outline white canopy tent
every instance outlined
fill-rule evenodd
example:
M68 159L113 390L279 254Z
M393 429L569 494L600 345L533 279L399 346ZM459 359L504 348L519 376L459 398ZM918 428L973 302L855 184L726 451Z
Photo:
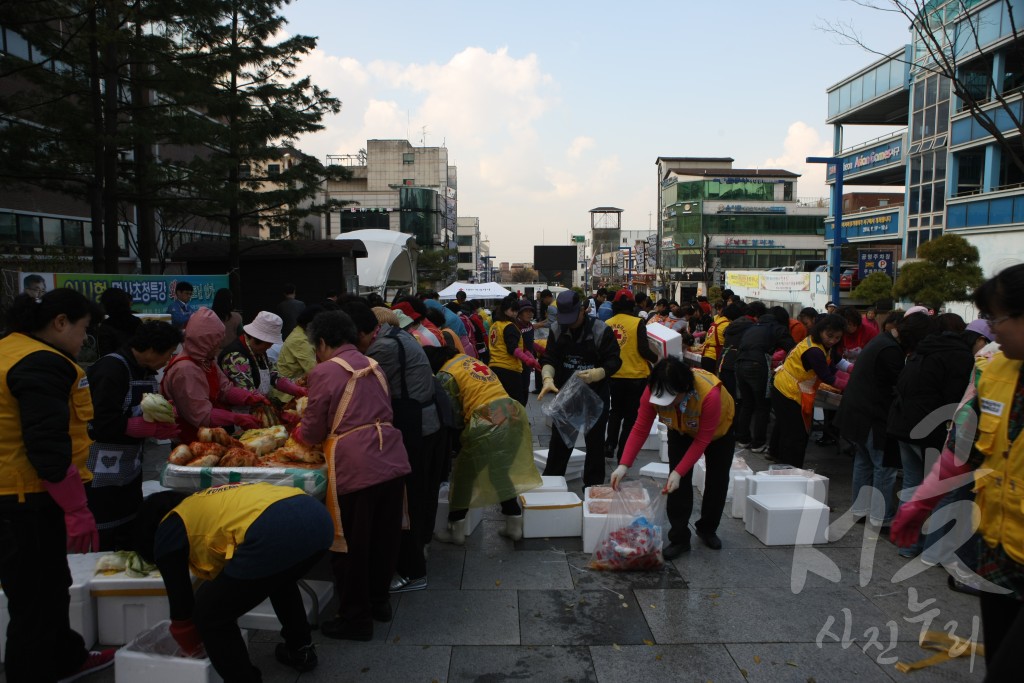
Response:
M396 231L381 229L367 229L341 233L334 239L361 240L369 255L356 261L360 293L375 291L386 297L386 287L407 288L411 291L416 291L416 241L413 235Z
M469 283L455 282L450 285L438 293L439 297L445 299L454 299L459 291L464 291L469 299L491 299L502 298L512 293L495 282L479 283Z

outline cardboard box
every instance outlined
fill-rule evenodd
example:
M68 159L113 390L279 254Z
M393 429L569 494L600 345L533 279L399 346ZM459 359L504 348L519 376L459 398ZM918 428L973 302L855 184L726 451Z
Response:
M567 492L534 493L528 492L518 496L523 510L523 534L525 538L570 537L582 536L582 501L575 493Z
M223 683L223 679L213 668L208 658L199 659L179 656L175 656L177 646L168 633L169 621L162 621L136 636L132 642L121 648L115 654L114 671L115 683ZM248 645L248 630L242 629L242 635Z
M438 504L437 512L435 518L434 533L441 533L447 530L448 517L449 511L449 486L448 482L443 482L439 491ZM468 510L466 520L467 520L466 535L468 536L475 530L482 520L483 516L483 508L472 508Z
M319 625L321 614L333 597L334 591L334 581L300 580L298 584L308 622L312 625ZM268 598L255 608L238 619L238 624L241 628L257 630L279 631L282 626Z
M827 506L805 494L749 495L747 499L747 515L746 530L757 537L764 545L802 545L826 543L829 510Z
M584 451L575 448L571 451L564 478L568 481L582 478L583 470L586 456ZM539 472L543 474L547 461L548 449L539 449L534 451L534 461Z
M110 575L95 575L90 585L90 593L96 601L98 634L99 642L108 645L122 645L128 643L141 633L151 629L159 622L170 619L168 599L162 577L131 578L122 573Z
M565 477L557 476L542 476L543 485L531 491L536 493L543 492L567 492L568 490Z
M683 350L682 338L680 334L659 323L648 323L646 329L650 346L654 352L658 354L660 358L665 358L670 355L676 357L681 357Z

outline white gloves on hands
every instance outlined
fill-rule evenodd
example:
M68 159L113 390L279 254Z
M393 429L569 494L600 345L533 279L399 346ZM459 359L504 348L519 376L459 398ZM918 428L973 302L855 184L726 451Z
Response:
M584 383L589 384L601 381L606 377L606 371L602 368L593 368L591 369L578 371L577 375Z
M628 467L620 464L615 468L610 477L610 484L613 490L618 490L618 487L628 471Z
M555 384L553 379L545 376L543 379L542 387L538 395L538 400L543 399L546 394L551 393L557 394L559 391Z
M681 476L674 470L672 470L669 475L668 479L662 493L667 494L671 493L677 490L680 486Z

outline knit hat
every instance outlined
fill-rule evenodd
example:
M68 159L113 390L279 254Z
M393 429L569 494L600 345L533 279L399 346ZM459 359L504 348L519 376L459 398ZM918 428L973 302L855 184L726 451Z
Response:
M536 311L531 301L527 299L521 299L518 304L518 312L521 312L525 310Z
M244 332L251 337L263 342L273 344L281 344L283 341L281 334L283 325L283 321L281 317L273 313L266 311L260 311L254 320L248 324L243 326Z

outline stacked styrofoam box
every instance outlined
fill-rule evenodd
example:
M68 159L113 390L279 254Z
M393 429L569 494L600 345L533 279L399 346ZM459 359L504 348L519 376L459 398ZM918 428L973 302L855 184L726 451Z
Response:
M664 462L660 462L656 463L650 463L642 467L639 471L641 476L648 476L657 479L667 480L670 472L670 469L668 464Z
M546 492L567 492L568 490L565 477L557 476L542 476L542 485L535 489L530 490L535 493Z
M98 559L108 553L68 554L67 559L72 579L70 590L69 619L71 628L83 637L86 647L90 647L97 642L97 621L95 600L90 596L89 587ZM5 661L6 651L6 635L9 622L8 599L0 589L0 662Z
M162 485L159 480L147 480L142 483L142 490L143 498L146 498L155 493L173 490Z
M661 429L666 428L660 421L656 420L652 424L650 431L641 449L642 450L653 450L660 451L662 442L661 435Z
M580 536L582 532L582 500L573 492L544 492L538 493L528 492L518 496L523 512L523 536L527 538L562 537L573 537Z
M744 471L739 472L733 471L731 474L731 501L726 505L725 510L726 514L732 518L745 519L745 512L747 508L748 486L748 478L753 475Z
M129 642L139 634L150 629L159 622L170 618L168 598L163 580L159 575L141 578L133 578L121 573L94 576L90 585L90 593L96 601L99 642L108 645L121 645Z
M438 506L435 518L434 533L444 533L447 529L449 509L449 482L443 482L439 490ZM467 512L466 518L467 522L465 533L467 536L471 534L481 522L483 517L483 512L482 508L470 508Z
M332 598L334 593L334 583L330 581L305 580L298 582L301 595L308 622L315 625L320 622L320 615ZM279 631L282 627L269 598L237 620L239 627L247 629L275 631Z
M827 542L827 531L829 510L827 506L803 493L792 494L750 495L747 500L747 515L746 530L757 537L764 545L805 545Z
M695 464L693 468L692 481L692 485L697 488L699 493L703 495L705 487L706 471L706 464L705 457L702 455Z
M665 358L671 356L678 358L682 355L683 351L682 336L668 327L658 323L650 323L646 325L646 330L650 347L658 354L660 358Z
M734 497L734 488L738 476L744 479L748 476L754 474L752 469L746 464L743 458L734 456L730 470L730 477L727 490L726 501L732 501Z
M594 551L598 541L606 525L608 514L612 501L608 487L588 487L585 491L585 495L583 507L583 551L590 553ZM645 489L639 489L643 495L637 505L646 508L649 504L649 495ZM620 489L620 494L627 495L630 490L635 492L636 488ZM602 497L594 497L596 494Z
M669 441L667 425L659 422L658 424L659 442L659 449L660 461L663 463L669 463L668 447Z
M776 470L787 474L777 474L766 472L761 472L751 476L747 488L748 495L776 494L789 493L804 493L824 504L828 504L828 478L809 471L808 470Z
M734 457L730 467L730 476L726 496L726 501L731 500L734 483L732 476L740 474L753 474L753 471L746 464L743 458ZM706 461L703 455L694 466L693 482L701 496L705 495L706 483Z
M575 448L571 451L564 478L568 481L582 478L586 455L584 451ZM539 449L534 451L534 460L539 472L543 473L547 463L548 453L548 449Z
M209 659L175 656L176 646L168 631L169 621L163 621L152 626L116 652L114 665L115 683L137 683L141 681L148 683L223 683L223 679L214 669ZM248 643L248 631L244 629L241 632L244 640Z

